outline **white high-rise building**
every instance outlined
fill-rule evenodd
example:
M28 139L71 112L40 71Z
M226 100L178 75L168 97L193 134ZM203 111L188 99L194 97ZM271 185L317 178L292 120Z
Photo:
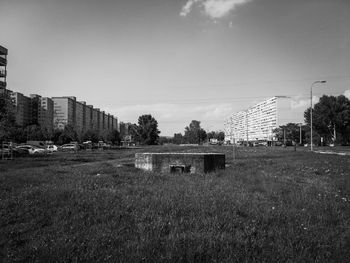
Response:
M282 125L295 121L297 116L293 116L293 113L291 109L291 98L280 96L276 96L263 101L251 107L244 111L237 112L228 117L225 122L225 141L228 141L232 143L259 141L265 141L270 142L275 140L273 133L274 129Z

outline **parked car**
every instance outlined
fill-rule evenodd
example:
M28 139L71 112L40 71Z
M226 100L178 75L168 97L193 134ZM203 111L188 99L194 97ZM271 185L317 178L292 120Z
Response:
M17 149L28 150L28 152L30 155L37 154L44 154L48 152L45 149L30 145L20 145L15 148Z
M53 152L57 152L58 148L56 145L47 145L46 149L47 151L52 153Z
M65 151L77 151L78 149L78 145L76 144L65 144L61 146L60 149L60 150Z
M29 153L27 149L19 149L8 144L4 144L2 148L1 150L0 148L0 157L2 156L6 158L6 157L10 157L10 156L14 157L18 157L28 155Z

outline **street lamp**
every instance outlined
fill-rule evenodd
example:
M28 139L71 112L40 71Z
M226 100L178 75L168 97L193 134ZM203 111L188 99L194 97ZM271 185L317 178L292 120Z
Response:
M299 142L300 146L302 143L302 123L299 123L300 129Z
M311 151L313 151L313 119L312 112L313 108L312 99L312 88L314 84L321 83L326 83L326 81L324 80L317 80L319 81L315 81L311 84L310 91L310 99L311 103L310 116L310 124L311 132L310 137L311 135L310 139Z

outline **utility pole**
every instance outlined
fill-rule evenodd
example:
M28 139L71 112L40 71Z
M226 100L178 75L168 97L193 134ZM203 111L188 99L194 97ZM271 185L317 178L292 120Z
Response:
M233 137L233 160L234 162L236 158L236 154L235 149L236 151L235 146L235 140Z
M246 133L247 139L247 146L249 146L249 131L248 124L249 126L248 119L248 109L246 112L246 125L247 129Z
M310 105L311 103L310 112L310 128L311 132L310 137L310 147L312 152L313 150L313 111L312 94L312 88L314 84L319 83L326 83L326 81L324 80L317 80L319 81L315 81L311 84L310 91Z

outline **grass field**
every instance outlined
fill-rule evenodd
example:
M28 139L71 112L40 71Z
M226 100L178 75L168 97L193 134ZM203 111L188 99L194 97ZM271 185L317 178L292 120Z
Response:
M350 156L329 155L312 153L300 148L296 152L291 148L239 148L235 161L232 156L232 147L162 147L71 153L60 153L44 157L30 157L0 162L0 262L101 262L251 262L255 261L272 262L350 262ZM226 154L226 170L210 174L162 174L141 172L133 167L135 152L165 151L222 152Z

